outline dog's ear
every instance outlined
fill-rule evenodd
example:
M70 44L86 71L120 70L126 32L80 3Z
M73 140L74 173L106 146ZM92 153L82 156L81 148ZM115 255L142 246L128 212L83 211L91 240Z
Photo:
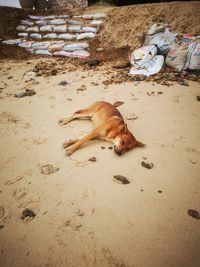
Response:
M143 147L147 146L141 142L136 140L136 146Z
M120 129L120 133L125 133L127 130L127 124L124 124Z

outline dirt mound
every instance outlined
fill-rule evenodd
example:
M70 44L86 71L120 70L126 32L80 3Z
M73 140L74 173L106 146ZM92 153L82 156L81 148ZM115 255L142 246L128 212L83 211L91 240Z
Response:
M102 27L101 31L99 35L99 39L102 47L108 47L112 46L119 47L128 45L133 49L140 47L143 43L145 34L146 34L148 29L155 23L164 21L168 23L171 27L173 31L180 34L187 33L196 35L200 35L200 28L199 24L200 18L200 2L173 2L171 3L148 4L138 5L134 5L126 7L115 8L111 9Z

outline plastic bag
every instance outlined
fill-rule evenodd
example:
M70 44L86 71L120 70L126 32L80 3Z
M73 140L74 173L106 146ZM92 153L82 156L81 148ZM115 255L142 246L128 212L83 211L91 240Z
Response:
M11 40L6 40L2 41L2 44L9 45L16 45L21 43L22 41L22 39L9 39Z
M21 37L28 37L28 33L18 33L18 36Z
M53 29L54 32L63 32L63 33L67 32L67 25L61 25L57 26L54 26Z
M66 22L70 25L78 25L83 24L83 22L75 20L68 20L68 22Z
M17 31L26 31L27 26L22 25L18 25L16 28Z
M37 39L42 39L42 35L38 33L33 33L29 35L30 38Z
M57 18L65 19L69 18L69 15L58 15Z
M101 20L94 20L90 22L90 24L95 25L100 25L104 22Z
M93 27L82 27L82 31L85 32L91 32L96 33L97 31L97 29Z
M68 32L77 33L81 33L82 31L82 27L80 26L68 26Z
M26 31L29 32L35 32L35 33L39 32L39 28L36 26L34 27L30 27L26 28Z
M163 32L169 25L167 23L161 22L163 23L157 23L152 25L151 27L148 31L148 35L153 35L159 32Z
M55 33L50 33L42 36L44 37L42 38L47 39L57 39L58 37L59 36Z
M159 72L161 69L164 63L164 56L160 55L156 55L155 57L145 64L141 66L133 66L130 71L130 74L135 75L143 75L148 76L153 75Z
M170 32L168 28L166 28L164 33L160 33L155 36L152 36L152 39L149 43L149 44L153 44L157 46L160 54L165 55L167 54L172 44L175 43L176 39L176 34Z
M198 41L196 42L195 42L189 45L188 50L188 52L186 62L185 69L192 70L200 70L200 42Z
M53 53L59 51L61 51L63 48L63 43L59 43L57 44L53 44L48 47L48 51Z
M41 26L40 29L41 32L53 32L53 26L49 25L44 25L46 26Z
M72 44L68 44L63 47L63 50L71 52L72 51L82 50L87 48L90 46L86 43L76 43Z
M36 21L35 24L39 26L43 26L47 25L48 22L45 20L38 20L40 21Z
M157 47L154 45L148 45L150 46L145 46L140 48L136 50L131 54L131 58L130 61L132 65L136 65L135 64L139 66L143 65L152 59L157 53Z
M98 20L96 19L101 19L106 18L106 14L104 13L95 13L97 14L93 14L93 19Z
M53 20L49 20L48 24L49 23L51 25L59 25L66 24L66 21L63 19L55 19Z
M22 25L33 26L34 24L34 22L27 20L22 20L20 21Z
M166 57L166 65L167 65L177 70L178 71L182 71L184 67L186 60L187 55L188 45L181 45L177 43L175 44L173 44L173 45L168 53Z
M95 37L96 35L94 33L88 32L90 33L85 33L77 34L77 40L87 39L91 39Z
M31 47L34 42L33 41L30 41L26 42L22 42L18 44L18 46L24 48L28 49L31 48Z
M53 53L54 56L63 56L73 58L85 58L91 55L90 54L90 53L84 50L80 50L80 51L69 52L63 51Z
M31 49L32 48L36 50L46 50L51 44L51 42L35 42L31 45Z
M39 55L45 55L52 56L52 53L47 50L36 50L34 54Z
M76 35L67 33L65 34L61 34L57 37L60 39L67 40L72 40L76 39Z

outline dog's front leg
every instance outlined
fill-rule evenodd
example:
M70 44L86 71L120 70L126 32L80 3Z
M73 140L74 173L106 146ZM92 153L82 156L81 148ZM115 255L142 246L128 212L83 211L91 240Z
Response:
M94 129L91 133L80 139L76 142L73 144L69 146L65 149L66 151L66 155L68 156L70 155L77 150L85 143L89 141L98 137L99 137L99 135L97 131L95 130Z

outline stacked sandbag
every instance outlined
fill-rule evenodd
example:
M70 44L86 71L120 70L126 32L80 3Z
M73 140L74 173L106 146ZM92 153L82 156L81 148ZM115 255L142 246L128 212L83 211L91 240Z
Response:
M98 33L99 27L103 22L103 20L107 15L103 13L98 13L96 14L91 14L75 16L63 15L40 16L30 15L26 19L22 20L20 24L15 28L18 32L19 39L7 40L2 43L7 44L13 44L18 45L23 48L32 53L37 55L58 56L70 57L77 58L84 58L90 56L89 52L87 50L90 46L86 43L80 43L80 41L95 38L96 34Z

